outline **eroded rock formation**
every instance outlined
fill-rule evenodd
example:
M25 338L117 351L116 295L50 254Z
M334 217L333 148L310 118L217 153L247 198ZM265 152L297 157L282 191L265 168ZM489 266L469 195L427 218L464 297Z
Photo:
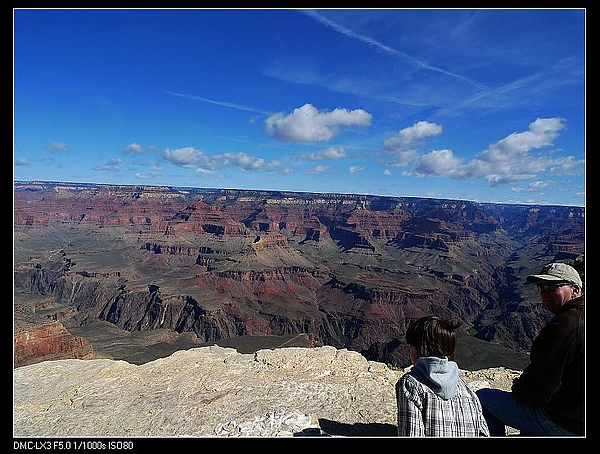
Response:
M64 326L59 322L44 324L24 329L20 329L15 330L14 339L13 366L17 367L48 360L65 359L89 359L93 358L93 349L90 343L86 339L74 336L66 330Z

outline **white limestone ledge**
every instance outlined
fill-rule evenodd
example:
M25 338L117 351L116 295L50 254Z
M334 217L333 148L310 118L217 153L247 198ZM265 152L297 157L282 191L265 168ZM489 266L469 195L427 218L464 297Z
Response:
M13 369L13 437L281 437L304 436L395 436L396 420L395 383L406 370L392 370L384 364L367 360L357 352L331 347L261 350L251 354L240 354L235 349L212 346L179 351L170 356L141 365L107 359L47 361ZM521 372L503 368L494 368L475 371L461 371L461 375L474 390L484 386L509 389L513 378Z

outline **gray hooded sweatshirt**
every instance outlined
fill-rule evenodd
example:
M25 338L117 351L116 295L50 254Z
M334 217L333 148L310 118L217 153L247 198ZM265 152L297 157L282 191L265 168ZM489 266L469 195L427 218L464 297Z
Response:
M419 357L409 373L422 383L426 385L436 394L445 400L452 398L457 392L457 388L459 380L458 369L457 363L446 358L432 357Z

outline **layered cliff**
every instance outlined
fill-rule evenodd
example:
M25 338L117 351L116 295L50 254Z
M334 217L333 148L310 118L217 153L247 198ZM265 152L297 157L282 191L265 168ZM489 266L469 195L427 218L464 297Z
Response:
M87 339L75 336L68 332L60 322L44 324L16 330L14 337L13 366L17 367L34 363L41 361L72 358L75 359L90 359L94 357L93 349L90 343Z

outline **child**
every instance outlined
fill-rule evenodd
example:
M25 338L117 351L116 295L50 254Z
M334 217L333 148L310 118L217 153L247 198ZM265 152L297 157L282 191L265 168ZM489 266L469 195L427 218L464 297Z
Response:
M460 326L460 322L445 320L435 316L426 316L415 321L407 328L406 337L413 366L411 370L402 376L396 384L396 393L398 412L398 435L416 437L469 437L490 436L488 427L482 412L480 401L476 395L458 375L458 365L454 362L455 338L454 331Z

